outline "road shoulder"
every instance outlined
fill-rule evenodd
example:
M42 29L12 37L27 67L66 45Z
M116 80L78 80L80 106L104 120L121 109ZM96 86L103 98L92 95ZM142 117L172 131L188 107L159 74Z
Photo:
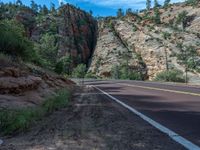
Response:
M47 118L42 121L36 126L32 128L29 132L23 134L17 135L11 138L5 138L4 140L5 142L2 150L12 149L14 150L29 149L33 150L40 149L44 150L49 149L59 149L86 150L91 149L114 150L128 150L132 149L137 150L168 150L170 149L183 150L184 148L170 139L170 138L159 131L144 121L140 118L111 100L107 97L93 88L91 87L87 87L81 93L80 89L76 95L75 95L70 108L58 111L48 118Z

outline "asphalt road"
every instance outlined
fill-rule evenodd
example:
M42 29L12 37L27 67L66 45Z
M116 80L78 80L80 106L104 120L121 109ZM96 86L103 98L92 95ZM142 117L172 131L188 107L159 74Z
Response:
M173 131L177 133L188 140L197 145L200 146L200 87L196 87L181 85L175 85L163 84L147 82L125 81L119 81L109 80L103 81L93 80L89 80L84 83L87 85L92 85L97 87L123 102L128 105L147 116L157 122L163 125Z

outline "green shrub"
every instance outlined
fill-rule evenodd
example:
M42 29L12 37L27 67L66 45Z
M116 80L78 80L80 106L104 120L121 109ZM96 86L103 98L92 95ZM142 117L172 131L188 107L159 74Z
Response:
M56 62L56 58L58 46L56 43L56 36L54 35L52 35L48 33L47 33L43 35L42 36L39 42L40 43L35 43L34 45L34 49L37 53L37 59L41 60L39 62L42 67L46 68L51 69L51 70L55 68Z
M66 107L69 101L70 97L70 92L66 90L62 90L60 91L56 94L57 95L53 97L46 100L42 105L43 109L44 107L45 112L51 113L52 112L59 109L60 108Z
M114 65L111 70L111 77L115 79L119 79L130 80L143 80L143 76L141 72L131 69L130 67L124 64L119 66L118 65Z
M142 76L140 72L131 72L129 75L129 79L132 80L142 80Z
M84 77L86 73L86 65L84 64L80 64L75 68L74 69L72 73L72 76L76 78L84 78Z
M86 72L85 78L88 78L97 79L97 76L94 74L90 72L88 72L87 74Z
M63 73L64 69L64 62L62 61L58 61L56 64L54 71L59 74Z
M168 70L170 71L165 71L158 73L154 80L157 81L174 82L185 82L185 77L183 76L183 72L179 70Z
M28 109L14 110L4 110L0 111L0 127L4 134L10 134L17 131L25 130L29 127L32 122L38 119L45 114L44 113L42 110L43 109L30 108L26 108Z
M189 5L193 6L194 7L198 6L199 0L186 0L186 4Z
M0 33L1 37L0 44L0 52L10 55L14 57L20 57L25 60L32 60L35 55L33 50L33 46L32 42L28 40L28 38L24 36L25 34L23 26L17 22L13 20L1 20L0 23Z
M58 91L58 93L54 96L50 98L49 98L41 105L37 107L20 109L18 110L7 110L9 109L0 110L0 131L4 134L10 134L14 133L18 131L23 131L29 128L32 123L40 119L46 115L53 112L54 111L59 109L60 108L66 107L68 103L71 96L70 92L68 90L65 89Z

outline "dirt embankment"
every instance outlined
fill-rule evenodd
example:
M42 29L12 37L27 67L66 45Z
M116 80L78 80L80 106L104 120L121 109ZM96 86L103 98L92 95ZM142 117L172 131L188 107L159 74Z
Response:
M1 63L0 68L0 109L4 108L9 109L16 109L26 107L31 107L40 104L49 96L53 95L57 89L66 88L72 86L75 84L71 81L56 75L44 72L40 72L40 71L34 68L28 67L24 65L15 64L7 62L8 61L3 62L0 60Z
M103 95L92 88L87 88L83 90L78 89L73 101L71 103L70 107L56 112L51 116L39 122L29 132L18 135L11 138L7 137L3 137L4 145L0 148L3 150L50 150L48 149L55 150L88 150L92 149L113 150L167 150L171 149L182 150L184 148L172 141L165 135L161 133L139 118L117 104L111 101Z

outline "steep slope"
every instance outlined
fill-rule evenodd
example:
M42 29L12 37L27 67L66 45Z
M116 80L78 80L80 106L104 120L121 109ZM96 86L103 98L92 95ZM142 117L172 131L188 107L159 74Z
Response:
M83 63L87 63L93 52L93 49L96 43L96 32L97 28L96 22L92 16L91 16L87 13L75 7L68 4L60 7L57 14L50 15L50 14L43 17L41 22L36 24L38 25L33 29L33 31L31 37L32 39L37 40L41 37L41 35L50 30L53 30L54 34L58 37L59 37L58 42L58 52L57 57L60 58L64 56L71 56L72 59L74 64Z
M46 44L41 40L46 35L51 36L55 39L54 44L56 48L56 55L53 56L57 62L63 57L69 57L70 59L72 70L78 63L87 63L93 52L96 43L97 23L95 19L88 13L73 6L69 4L63 5L58 8L59 9L52 8L49 11L46 6L41 7L37 7L37 11L32 8L22 5L12 3L8 4L1 3L1 9L0 20L9 19L13 19L18 21L23 24L27 37L34 42L34 45L39 45ZM40 46L39 50L42 48ZM35 7L39 5L37 5L37 3Z
M127 46L127 44L122 41L121 37L117 35L117 32L114 32L114 25L111 19L107 18L107 19L99 21L98 25L99 27L99 31L97 44L93 56L89 70L90 72L94 73L99 76L106 77L111 77L111 71L115 65L119 65L124 63L128 63L128 65L134 70L135 70L139 71L146 75L146 70L142 60L140 58L132 49ZM127 62L127 60L131 61Z
M109 75L113 66L121 63L121 61L126 61L120 55L116 55L117 50L122 48L130 51L132 55L136 56L140 56L140 60L145 64L143 65L137 65L137 63L133 64L137 69L135 70L140 70L145 68L147 71L146 78L151 80L155 78L158 73L168 69L177 69L185 72L185 66L181 60L179 55L183 56L182 49L180 49L180 44L186 49L186 53L192 47L195 51L195 56L189 58L189 61L193 61L197 65L195 69L188 68L189 72L189 77L191 82L195 82L200 81L199 71L200 59L199 51L200 47L199 28L198 29L199 23L200 13L199 8L194 8L185 4L176 4L171 6L166 10L161 8L159 9L162 23L160 24L155 24L153 20L144 18L144 13L136 14L130 13L125 16L118 18L119 17L107 18L99 21L99 36L97 42L97 46L94 53L93 60L91 65L90 70L95 73L95 67L97 66L98 58L100 58L101 62L99 65L100 71L97 75L103 74L103 72L108 72L105 74ZM178 16L182 11L188 11L186 18L186 26L184 30L181 29L181 24L175 28L175 26ZM130 62L139 62L138 57L129 57ZM153 10L151 10L149 14L154 15ZM132 63L128 64L132 66Z

